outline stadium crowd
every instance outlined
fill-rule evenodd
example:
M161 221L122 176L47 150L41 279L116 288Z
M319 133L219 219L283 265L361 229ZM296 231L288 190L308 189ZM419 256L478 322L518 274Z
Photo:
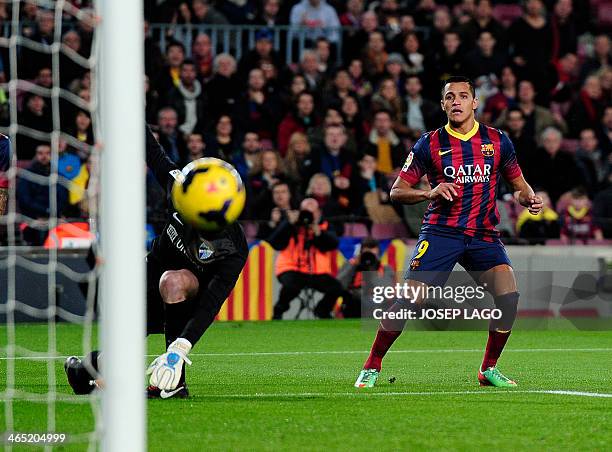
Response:
M612 60L609 3L598 0L528 0L522 3L478 0L437 2L433 0L256 0L145 0L145 57L146 117L169 156L180 166L203 156L218 157L235 164L247 187L247 206L242 218L250 224L249 235L267 239L285 219L295 225L304 198L315 199L320 214L337 234L352 234L349 225L363 224L367 234L383 224L381 236L416 235L426 205L394 206L387 194L413 143L425 131L444 126L446 119L439 103L442 82L451 75L467 75L475 81L480 102L477 119L506 131L512 141L527 179L547 201L545 210L533 218L503 190L499 193L500 229L507 240L542 242L553 237L567 242L612 238ZM54 80L51 55L25 46L19 48L18 76L43 90L22 89L18 96L18 123L24 127L49 132L55 127L49 89L56 83L88 104L92 80L88 70L68 55L71 51L87 58L92 50L92 26L87 22L65 18L58 80ZM59 174L72 182L67 193L57 189L57 206L67 218L87 218L88 148L95 143L90 112L62 98L60 128L76 139L60 142ZM252 49L244 38L239 61L234 48L225 54L198 25L258 25ZM54 14L25 1L20 8L23 35L44 46L53 43ZM21 132L13 146L21 165L42 176L50 175L49 144ZM20 211L37 220L49 215L48 190L26 177L18 182L17 197ZM147 213L154 230L161 230L165 208L161 189L149 174L147 178ZM275 45L274 29L277 25L307 30L304 48L290 38ZM6 82L10 75L8 48L0 48L0 82ZM0 92L0 122L7 127L10 109L5 91ZM0 2L0 20L11 20L11 6ZM297 61L286 61L285 45L298 48ZM40 243L43 237L23 234L29 243ZM163 33L148 26L166 22ZM87 9L87 0L72 0L75 5Z

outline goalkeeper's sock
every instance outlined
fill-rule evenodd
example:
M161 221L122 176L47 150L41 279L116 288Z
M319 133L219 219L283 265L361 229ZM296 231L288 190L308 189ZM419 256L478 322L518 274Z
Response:
M184 329L186 325L192 317L193 313L193 304L187 301L171 304L165 304L165 326L166 348L179 337L181 337Z
M511 331L499 332L501 331L489 331L489 335L483 360L481 367L481 372L491 367L495 367L500 356L511 333Z

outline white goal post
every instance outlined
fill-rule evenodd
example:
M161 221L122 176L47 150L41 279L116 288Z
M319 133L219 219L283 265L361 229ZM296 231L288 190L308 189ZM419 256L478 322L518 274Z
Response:
M144 451L146 447L146 428L144 378L145 360L145 226L144 106L143 0L98 0L101 30L99 77L99 94L101 113L101 218L100 223L102 255L101 298L102 371L105 382L102 405L103 413L103 451Z

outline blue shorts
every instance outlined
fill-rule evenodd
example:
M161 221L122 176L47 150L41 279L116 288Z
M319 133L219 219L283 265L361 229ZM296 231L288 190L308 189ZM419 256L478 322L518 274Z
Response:
M430 232L424 232L419 235L418 241L410 261L410 267L405 275L405 279L412 279L431 285L441 286L445 284L457 262L469 272L483 272L495 266L504 264L511 265L505 249L500 240L486 241L465 235L461 233L449 234L437 234Z

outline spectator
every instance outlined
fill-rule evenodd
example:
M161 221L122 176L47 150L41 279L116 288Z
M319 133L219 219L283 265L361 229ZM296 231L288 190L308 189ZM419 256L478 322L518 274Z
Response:
M544 244L547 239L559 238L560 232L560 223L559 216L551 206L551 201L548 195L545 191L537 190L536 195L541 197L543 206L540 212L535 215L531 214L526 208L519 214L516 223L516 230L519 237L528 239L531 244Z
M370 129L369 123L365 119L362 114L360 105L356 97L351 95L343 99L341 108L341 112L344 118L344 125L347 131L353 138L358 145L364 143L369 135Z
M523 113L525 121L524 133L533 138L539 137L546 128L550 127L554 127L564 132L566 131L566 126L562 119L554 117L552 113L547 109L534 103L536 94L533 83L528 80L523 80L519 83L518 96L518 106ZM502 126L506 121L506 112L503 112L495 123L496 127Z
M353 90L350 76L347 70L341 69L336 72L333 81L333 83L325 94L324 99L326 106L338 106L342 104L343 100L347 97L355 94Z
M545 10L542 0L527 0L523 6L524 10L523 15L516 20L509 28L509 34L513 51L513 61L520 69L520 76L531 80L542 101L546 100L551 85L550 80L550 57L552 50L552 32L545 15Z
M360 58L362 50L367 46L371 34L378 29L378 16L372 11L366 11L361 16L361 27L354 33L348 35L344 46L344 61L351 61Z
M401 52L406 60L407 64L407 72L410 74L421 74L424 70L424 55L420 51L420 43L417 35L415 32L406 34Z
M273 132L277 130L276 123L276 119L278 116L278 102L265 89L265 78L262 70L258 68L254 68L249 73L247 85L247 90L238 100L235 109L235 119L241 130L256 132L261 139L271 140L273 137Z
M599 69L607 67L612 67L612 58L610 37L606 34L599 34L594 38L593 55L585 60L582 66L581 75L581 79L584 80L588 76L598 71Z
M201 81L206 82L212 77L213 71L214 50L212 46L210 37L205 33L199 33L194 39L192 47L192 58L194 61L197 69L198 77Z
M329 179L333 181L333 193L341 209L348 212L350 196L350 181L353 171L353 156L346 150L347 136L343 125L331 124L325 128L323 145L313 151L312 155L313 159L313 170L319 173L325 174Z
M186 145L182 134L177 130L178 120L176 111L171 107L163 107L158 113L157 123L159 130L159 141L162 146L171 160L178 165L184 160L186 153Z
M595 223L602 231L605 238L612 239L612 174L610 174L606 182L605 188L595 196L593 204L593 212Z
M372 287L375 285L392 287L395 282L395 277L392 268L388 265L381 264L380 247L379 242L371 237L366 237L361 243L359 250L356 256L346 261L340 269L337 277L346 293L346 297L343 297L342 312L345 318L356 318L361 316L362 312L362 291L363 287Z
M363 68L363 64L361 60L357 59L353 59L350 63L348 69L349 75L351 79L352 88L357 94L360 98L364 98L368 96L372 93L373 88L371 83L364 75Z
M322 74L325 80L329 79L333 73L335 69L335 63L331 60L332 54L332 50L330 42L324 37L320 37L316 39L315 48L315 52L317 56L318 66L318 70L320 74Z
M150 78L155 76L161 72L163 65L163 58L159 44L152 35L150 31L149 21L145 19L144 24L144 38L145 36L144 45L145 69L145 74Z
M416 141L424 131L438 129L444 122L444 118L440 106L432 101L422 96L422 86L419 76L412 74L406 80L405 87L406 93L404 110L406 111L405 124L407 128L407 134L412 140Z
M169 92L168 97L168 102L177 114L178 128L183 135L188 135L193 132L197 125L201 126L204 121L205 109L205 101L203 95L201 83L197 79L197 72L195 62L190 59L186 59L181 63L180 70L180 77L178 85Z
M282 161L280 157L276 151L268 149L259 153L259 157L248 179L248 197L250 218L263 219L268 218L272 207L271 187L282 180L287 180Z
M596 129L597 138L601 148L605 155L609 157L612 153L612 105L608 105L604 110L601 120Z
M400 220L390 205L389 192L389 187L386 176L378 170L376 157L372 155L365 153L361 157L358 163L358 170L353 172L351 180L351 204L353 207L351 213L359 217L367 217L375 223L395 223Z
M559 212L562 218L561 239L564 243L572 244L578 241L585 243L589 240L603 240L603 235L601 230L594 221L591 202L583 189L575 189L563 196L568 198L563 209Z
M312 50L303 50L301 58L299 72L304 78L306 82L307 89L315 93L319 93L323 86L325 80L323 75L320 71L318 54Z
M347 0L346 10L339 18L340 24L344 27L349 27L358 28L360 24L360 18L363 12L364 6L364 0Z
M397 91L402 97L405 95L404 86L406 78L407 72L407 66L401 54L397 53L393 53L389 55L386 63L386 67L385 78L389 78L395 83Z
M279 125L277 142L279 151L282 157L286 155L289 140L292 134L296 132L308 133L311 129L317 125L317 120L314 113L314 96L310 93L305 91L299 94L297 97L294 111L286 115Z
M578 97L571 107L568 113L568 121L570 132L570 136L574 137L578 137L581 130L588 128L596 128L598 124L598 118L601 118L605 105L602 96L601 84L599 78L595 75L591 75L586 78L580 91Z
M80 142L92 146L94 143L93 130L92 125L91 116L88 112L83 110L79 110L76 115L73 127L70 127L69 134L76 138ZM83 147L83 149L87 149L87 147Z
M167 96L171 90L179 85L180 81L181 66L185 58L185 50L184 45L176 41L171 41L166 48L166 64L162 69L160 74L157 74L156 89L162 101L162 104L166 102Z
M145 100L146 104L145 109L145 117L147 123L152 124L157 122L157 116L159 109L159 95L152 85L151 85L149 76L145 75L145 80L144 84L145 88Z
M400 17L399 28L399 33L395 34L390 40L387 45L387 50L390 52L394 52L401 53L404 45L405 37L411 33L416 32L416 26L413 17L410 15L405 14Z
M53 127L51 113L44 100L40 95L34 93L30 93L26 96L24 109L18 115L18 125L42 132L51 132ZM20 133L17 136L16 150L18 160L24 160L31 159L35 156L37 147L44 142L40 140L21 133Z
M237 75L240 82L243 83L247 82L249 74L252 69L259 68L262 63L271 63L278 67L280 66L280 60L273 48L273 35L271 29L264 29L256 32L255 37L255 47L244 55L241 59L238 66Z
M443 47L444 34L452 28L453 23L448 8L444 7L440 7L435 10L433 18L433 26L424 47L428 50L428 54L432 54L441 51ZM410 31L414 31L414 29Z
M292 195L290 185L285 181L280 181L271 186L272 208L267 222L261 223L258 229L258 238L265 240L278 227L280 223L288 218L288 213L291 212L294 216L300 214L296 209L297 206Z
M529 135L524 132L525 125L525 121L523 113L518 107L511 107L506 111L504 128L513 144L516 152L518 162L524 174L525 178L535 184L544 182L543 178L544 174L542 170L542 157L537 147L536 141Z
M383 76L388 56L387 52L385 50L385 43L383 34L381 32L375 31L369 34L367 45L363 50L361 58L365 75L374 83Z
M299 3L295 4L291 10L289 23L290 21L290 26L304 28L308 29L304 32L306 39L313 43L317 38L322 36L328 39L332 43L336 44L339 39L339 32L340 22L335 9L331 6L327 4L326 0L301 0Z
M506 109L512 108L517 106L517 80L514 71L511 66L507 65L501 69L501 86L497 93L487 98L482 117L482 121L488 124L495 123L502 112Z
M222 53L215 57L213 65L213 76L205 86L205 91L208 95L210 111L217 115L226 114L231 114L237 99L241 91L240 86L235 77L236 67L236 61L230 54Z
M204 24L223 25L228 24L227 18L210 4L210 0L193 0L192 2L193 16L192 21L197 24Z
M296 132L291 135L288 146L287 153L285 159L285 165L289 177L295 182L300 193L305 192L305 183L309 181L313 171L313 165L310 144L306 135L300 132Z
M273 319L281 319L283 314L289 309L290 302L299 295L304 288L310 288L322 292L324 296L315 307L314 314L319 318L331 318L331 311L338 297L342 295L342 288L340 284L331 274L331 262L332 252L338 248L338 241L335 235L329 230L327 222L322 219L322 215L316 200L307 197L301 202L299 213L293 212L288 212L287 219L282 221L267 240L279 253L275 265L275 271L281 286L278 300L274 308Z
M23 232L23 238L29 245L38 246L43 244L48 228L47 220L52 213L59 218L67 204L68 192L63 184L56 184L56 212L50 212L50 192L48 184L36 182L24 177L19 179L17 187L17 199L21 213L34 221L27 226ZM27 170L34 174L49 179L51 172L51 147L47 144L39 144L36 148L34 157Z
M325 131L329 125L344 126L344 119L339 109L334 106L330 106L325 109L322 123L318 126L312 129L308 135L309 142L313 148L319 148L324 145ZM356 148L356 143L353 141L349 146L349 142L353 139L347 135L347 143L345 143L345 147L353 152Z
M288 87L281 95L281 99L283 111L285 115L290 112L294 110L296 105L298 96L303 92L307 90L307 85L306 80L304 76L300 74L294 74L292 77Z
M562 194L575 188L583 183L581 176L576 170L576 162L573 156L566 152L561 150L562 135L560 131L552 127L548 127L542 133L541 140L544 151L542 168L546 168L543 172L544 185L552 200L555 204Z
M460 34L454 30L449 30L444 34L443 43L443 48L430 56L430 60L425 62L426 73L425 76L429 82L426 87L429 98L439 98L439 88L446 79L455 74L460 74L464 72L463 67L463 55L460 48L461 44Z
M188 153L186 163L196 160L205 156L205 144L201 133L190 133L187 138L187 145L186 143Z
M254 25L262 25L270 28L276 25L283 25L282 21L279 14L280 6L280 0L264 0L262 7L260 11L257 15L253 22Z
M232 118L228 115L222 114L217 119L215 123L213 132L205 135L206 151L206 156L216 157L228 162L231 162L234 157L234 155L238 149L238 145L236 141Z
M7 212L8 199L9 195L9 181L6 173L9 169L11 165L11 144L10 139L6 135L0 134L0 217L4 216Z
M366 149L367 153L375 156L378 163L378 170L387 175L391 174L402 165L404 157L404 149L397 135L393 132L391 116L387 110L382 110L375 113L374 118L373 127L370 133Z
M305 192L306 196L313 198L316 200L325 218L332 219L339 217L344 213L337 201L332 195L332 185L329 177L322 173L314 173L309 181ZM341 233L343 228L342 223L335 221L332 226L336 233Z
M478 88L484 83L491 83L497 80L496 75L501 73L502 69L506 63L506 55L502 52L497 50L496 41L493 34L489 31L482 31L479 35L477 41L477 47L466 55L465 65L468 76L476 82ZM481 77L484 77L490 80L482 80Z
M507 49L507 29L493 17L493 9L490 0L480 0L475 2L475 6L473 16L465 23L460 28L462 42L466 43L468 50L472 50L474 45L478 39L482 32L489 32L496 43L499 50L505 52Z
M576 29L576 24L572 14L573 10L572 0L557 0L554 6L551 18L552 46L551 60L555 62L562 56L568 53L576 54L577 44L578 37Z
M40 68L47 67L52 67L52 62L51 53L43 52L35 50L28 46L18 46L19 56L20 60L18 65L19 77L23 79L31 79L37 74ZM36 26L34 31L29 37L30 40L49 49L54 42L55 19L53 11L42 9L36 10Z
M260 154L262 149L260 139L257 133L253 132L246 132L243 137L242 148L239 152L236 153L232 161L232 163L240 175L243 181L247 181L249 175L257 165L257 163L261 158Z
M406 131L402 98L400 97L395 84L392 79L383 79L381 82L377 91L372 97L371 102L371 107L373 112L384 110L390 113L391 118L394 130L399 133L405 133Z
M64 51L60 53L59 65L60 85L65 88L75 79L82 77L86 70L87 69L70 57L67 52L83 57L81 53L81 38L78 32L72 30L66 32L62 37L62 43L64 47Z
M580 143L575 155L578 167L582 174L582 177L585 182L585 189L591 198L603 185L612 171L612 162L609 157L604 155L598 145L598 141L594 130L590 129L585 129L580 132Z

